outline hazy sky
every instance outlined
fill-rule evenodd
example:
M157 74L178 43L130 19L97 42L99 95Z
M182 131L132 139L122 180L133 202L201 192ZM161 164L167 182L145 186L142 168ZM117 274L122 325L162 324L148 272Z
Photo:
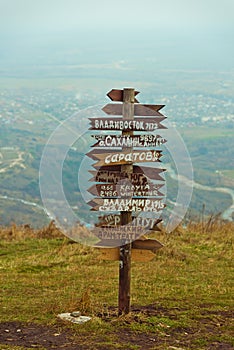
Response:
M53 61L64 62L64 51L72 62L80 62L105 63L114 60L140 60L146 58L152 59L172 67L178 63L205 66L205 61L207 68L211 65L233 67L234 7L234 0L111 0L0 0L0 61L16 63L24 62L40 60L43 56L45 61L51 62L48 53L54 55ZM75 56L78 50L80 55Z
M111 31L111 28L145 29L150 28L182 28L199 29L206 28L210 30L217 28L226 30L233 27L234 17L234 0L129 0L120 0L116 1L106 0L0 0L0 28L1 32L42 31L62 31L83 28L88 30L91 27L101 27Z

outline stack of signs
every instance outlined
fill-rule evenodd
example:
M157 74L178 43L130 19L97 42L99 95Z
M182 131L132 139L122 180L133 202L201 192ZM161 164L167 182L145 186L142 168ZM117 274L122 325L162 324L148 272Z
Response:
M89 203L91 210L102 212L106 215L100 216L93 233L101 240L96 246L103 247L112 247L112 249L102 249L102 259L118 260L118 248L114 248L132 242L132 260L147 261L154 257L154 252L163 246L159 241L145 238L144 233L160 230L157 225L162 221L157 217L164 207L162 190L164 178L162 176L165 169L136 165L140 163L161 163L162 151L158 148L167 141L158 134L152 133L158 129L166 129L161 123L165 118L159 111L164 105L141 105L135 98L134 109L134 118L128 119L121 117L123 109L123 104L119 103L107 104L102 110L111 117L105 118L90 118L91 124L90 129L99 131L97 135L91 135L95 140L93 148L87 155L96 161L93 166L95 170L89 171L93 176L90 181L96 182L88 191L95 196ZM107 94L113 101L123 101L123 90L112 90ZM130 213L131 221L126 225L122 225L122 216L124 211ZM142 217L138 216L143 212L151 212L151 218ZM131 165L131 171L123 172L123 165ZM113 134L109 131L123 132L121 134ZM109 212L120 212L120 214L106 214ZM152 219L153 212L156 218ZM100 130L106 133L100 134Z

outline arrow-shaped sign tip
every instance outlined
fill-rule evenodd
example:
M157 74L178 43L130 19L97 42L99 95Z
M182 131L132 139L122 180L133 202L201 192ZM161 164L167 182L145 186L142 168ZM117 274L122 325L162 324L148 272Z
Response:
M113 89L107 93L107 96L113 101L123 102L123 90L117 89ZM135 91L134 90L135 96L139 94L139 91ZM136 98L134 101L135 103L139 103L139 102Z

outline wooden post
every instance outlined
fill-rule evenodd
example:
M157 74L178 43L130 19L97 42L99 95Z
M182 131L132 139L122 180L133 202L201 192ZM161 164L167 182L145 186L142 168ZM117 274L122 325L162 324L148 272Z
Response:
M126 314L130 313L130 293L131 271L131 243L129 243L120 247L119 268L119 290L118 311L119 315ZM130 88L125 88L123 91L123 109L122 113L123 115L123 119L134 119L134 107L135 93L134 89ZM132 218L131 212L121 212L121 224L126 225L131 222ZM133 164L121 165L121 172L126 173L133 173ZM122 135L133 135L133 131L122 131Z

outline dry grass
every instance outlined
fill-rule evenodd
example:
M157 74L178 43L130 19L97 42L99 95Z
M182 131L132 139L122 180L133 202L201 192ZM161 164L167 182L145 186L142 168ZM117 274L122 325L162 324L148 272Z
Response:
M64 236L61 231L57 228L54 222L55 221L51 221L49 225L40 229L35 229L31 228L31 226L27 224L20 226L15 225L14 223L9 227L0 227L0 239L6 240L7 241L18 240L22 240L30 238L41 239L64 238Z
M92 322L79 328L70 327L77 334L105 336L110 344L116 331L121 332L124 326L128 331L140 334L157 333L157 337L163 337L162 344L167 339L165 334L169 334L168 341L175 338L179 347L186 349L212 349L206 346L214 341L231 345L231 315L233 304L233 239L234 223L221 221L218 216L213 216L204 221L190 221L186 227L180 226L172 233L156 232L152 235L166 245L157 252L155 259L146 263L132 262L131 293L131 301L134 312L128 316L117 319L112 310L116 311L118 296L118 262L101 261L97 259L99 253L97 249L79 244L65 238L52 222L49 226L36 231L26 225L18 227L0 228L0 272L1 296L0 305L1 309L0 322L16 320L20 322L31 322L50 325L58 323L57 314L77 310L94 317ZM146 313L142 308L153 304L154 315ZM184 331L190 335L188 346L184 345ZM107 315L111 322L103 322L98 315ZM154 349L168 349L162 346ZM59 325L66 328L70 325Z

